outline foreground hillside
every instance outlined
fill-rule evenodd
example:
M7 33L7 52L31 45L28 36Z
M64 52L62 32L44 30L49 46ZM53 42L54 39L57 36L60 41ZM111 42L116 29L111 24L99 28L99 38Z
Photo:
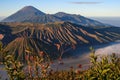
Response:
M0 26L0 34L4 36L2 40L5 46L6 45L8 46L4 49L10 54L15 54L16 58L23 59L25 58L25 50L28 49L29 49L35 53L35 55L38 55L40 51L43 51L48 53L52 56L56 57L62 55L63 53L67 53L70 49L76 49L74 48L78 46L89 45L93 45L106 43L114 41L120 39L120 28L116 27L98 28L97 29L86 27L68 22L59 22L43 24L33 23L17 23L13 22L15 23L1 23ZM52 52L54 51L55 53Z

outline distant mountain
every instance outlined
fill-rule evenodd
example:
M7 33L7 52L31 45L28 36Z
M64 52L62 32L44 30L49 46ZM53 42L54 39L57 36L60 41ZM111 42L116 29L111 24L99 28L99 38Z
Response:
M40 23L44 23L53 22L57 20L58 21L60 20L50 15L46 14L43 12L31 6L27 6L18 11L14 14L13 14L5 19L1 21L4 22L29 22Z
M80 15L72 14L68 14L63 12L59 12L55 14L54 15L54 16L60 19L62 20L60 21L68 21L74 23L79 24L83 26L90 27L92 27L97 28L95 27L99 28L97 27L101 28L102 26L105 27L110 26L105 24L104 24L100 22L90 19Z
M32 19L32 17L44 16L46 14L42 12L35 8L31 6L27 6L23 8L12 15L3 20L3 22L21 22L27 20Z
M79 24L84 26L87 27L92 27L97 28L95 27L99 28L98 27L100 28L102 27L106 27L109 25L106 25L97 21L90 19L87 18L80 15L72 14L65 13L63 12L59 12L55 14L47 14L31 6L27 6L18 11L14 14L8 17L1 21L4 22L26 22L41 23L47 23L52 22L67 21L73 23Z

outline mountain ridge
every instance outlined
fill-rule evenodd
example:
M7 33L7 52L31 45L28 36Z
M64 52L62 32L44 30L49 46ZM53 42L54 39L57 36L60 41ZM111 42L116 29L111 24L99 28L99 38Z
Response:
M95 27L93 28L102 26L104 27L107 27L108 25L102 23L91 19L85 17L80 15L72 14L61 12L60 12L53 14L47 14L37 9L32 6L27 6L21 9L15 13L13 15L9 16L3 20L1 21L4 22L26 22L41 23L45 23L62 21L66 21L82 25L86 27Z
M14 22L10 23L0 23L0 34L4 34L4 37L2 41L4 44L7 40L8 41L7 46L5 50L5 51L10 52L7 54L11 54L12 51L14 55L17 57L15 58L24 59L25 57L21 56L25 54L25 49L28 47L26 46L30 47L30 50L34 49L33 50L35 53L32 55L36 55L40 56L38 54L42 47L40 47L42 42L45 44L41 45L46 49L47 53L52 57L50 58L54 57L54 59L61 55L61 54L66 53L66 55L70 56L69 51L70 50L77 48L75 47L85 46L83 45L88 46L107 43L120 39L120 28L116 27L111 27L95 29L90 27L85 27L81 25L70 23L72 22L58 22L42 24L38 23L18 23Z

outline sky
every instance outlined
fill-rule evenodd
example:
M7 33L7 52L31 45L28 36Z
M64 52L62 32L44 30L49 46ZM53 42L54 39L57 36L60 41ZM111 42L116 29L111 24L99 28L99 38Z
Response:
M79 14L84 16L88 16L95 17L95 16L99 17L103 16L102 17L106 16L104 17L116 17L120 16L120 0L1 0L0 3L0 17L6 17L14 13L20 9L26 6L33 6L42 11L43 12L50 14L53 14L59 12L64 12L72 14Z

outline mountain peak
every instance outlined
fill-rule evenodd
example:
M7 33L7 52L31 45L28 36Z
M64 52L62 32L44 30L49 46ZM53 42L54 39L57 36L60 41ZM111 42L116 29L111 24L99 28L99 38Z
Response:
M24 10L33 9L37 9L35 7L31 6L26 6L24 7L20 10Z
M26 6L23 8L35 8L32 6Z
M69 13L62 12L58 12L55 14L67 14Z
M39 15L45 15L45 13L32 6L26 6L24 7L20 10L17 12L30 12L27 14L32 13L37 13Z
M57 16L61 17L69 14L64 12L63 12L59 12L54 15Z
M24 7L15 13L3 20L3 22L20 22L31 19L34 17L34 18L40 16L47 15L45 13L32 6L26 6Z

